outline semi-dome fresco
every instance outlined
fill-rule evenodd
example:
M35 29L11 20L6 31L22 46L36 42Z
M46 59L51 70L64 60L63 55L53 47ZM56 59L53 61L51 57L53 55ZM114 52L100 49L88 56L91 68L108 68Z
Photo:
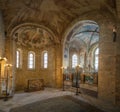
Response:
M53 43L51 34L47 31L42 28L34 27L26 26L28 27L18 29L14 35L14 38L12 38L16 41L17 45L21 45L25 47L36 48L42 48L42 46L48 46L52 44Z

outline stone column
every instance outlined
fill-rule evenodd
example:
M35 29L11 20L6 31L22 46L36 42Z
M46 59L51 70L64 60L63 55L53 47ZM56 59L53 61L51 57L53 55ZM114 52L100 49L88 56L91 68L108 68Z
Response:
M113 34L112 30L111 30L106 26L108 25L102 24L100 27L100 34L99 51L99 63L98 80L98 95L99 99L100 99L105 102L113 104L115 103L115 82L116 66L116 42L113 42Z
M120 0L116 0L116 5L118 17L120 18Z
M117 27L117 34L116 45L117 43L116 51L117 55L116 56L117 60L116 58L116 97L115 95L116 99L116 104L119 105L120 105L120 19L119 22L117 23L119 23Z
M4 47L5 43L5 37L4 24L2 16L2 11L0 9L0 56L3 57L4 57L5 53L4 55L4 51L5 45Z
M62 68L61 70L62 64L62 55L63 57L62 52L62 46L60 45L55 45L55 75L56 79L55 77L56 83L56 87L58 88L62 87Z
M2 59L5 55L5 37L4 24L2 15L2 11L0 9L0 57L2 57ZM3 62L1 59L0 64L0 94L1 96L2 82L1 78L3 78L4 74L4 67L5 63L3 59Z

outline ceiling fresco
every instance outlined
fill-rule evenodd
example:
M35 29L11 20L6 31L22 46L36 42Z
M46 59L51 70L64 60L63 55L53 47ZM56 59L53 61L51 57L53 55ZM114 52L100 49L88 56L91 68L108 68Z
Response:
M19 29L15 32L13 36L13 40L15 40L16 44L19 45L30 48L42 48L46 46L48 47L48 46L52 45L54 41L53 40L52 36L45 30L41 28L29 27L26 27Z
M106 16L106 11L110 11L110 15L116 13L115 8L113 1L114 0L0 0L0 6L3 12L4 21L5 23L5 28L7 32L16 26L22 23L34 23L41 24L47 27L54 32L54 34L61 38L61 34L62 36L64 31L65 33L66 28L70 25L72 21L79 17L83 15L89 15L89 12L96 12L94 13L93 14L94 17L95 13L97 18L97 14L101 14L104 17L110 18Z

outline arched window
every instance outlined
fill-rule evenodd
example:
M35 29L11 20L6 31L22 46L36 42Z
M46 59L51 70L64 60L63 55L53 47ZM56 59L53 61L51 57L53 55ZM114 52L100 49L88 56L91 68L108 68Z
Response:
M72 57L72 68L75 68L77 65L77 55L75 53Z
M35 67L35 53L31 51L28 53L28 68L30 69L34 69Z
M45 52L43 54L43 68L48 68L48 54L49 53Z
M99 48L97 48L95 49L94 58L94 62L95 70L98 71L98 66L99 62L98 58L99 60Z
M16 54L16 68L21 68L22 62L21 63L22 57L21 50L19 49L17 49Z

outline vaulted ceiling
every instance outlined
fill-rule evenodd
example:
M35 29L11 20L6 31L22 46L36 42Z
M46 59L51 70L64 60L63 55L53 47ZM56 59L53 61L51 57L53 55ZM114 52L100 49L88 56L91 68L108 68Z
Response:
M89 51L92 46L98 44L99 40L99 26L96 22L88 20L83 21L79 22L76 26L74 26L67 36L66 42L65 43L69 45L69 47L71 50L76 49L78 51L80 51L84 49L85 51Z
M0 0L0 6L3 12L3 16L5 25L5 28L6 32L10 30L11 31L12 29L20 24L25 23L34 23L46 26L47 27L52 31L53 31L56 36L60 38L71 23L73 21L77 18L83 15L89 15L90 12L97 12L92 14L100 14L104 16L104 17L108 16L106 14L107 11L110 14L115 15L116 13L116 11L115 0Z

